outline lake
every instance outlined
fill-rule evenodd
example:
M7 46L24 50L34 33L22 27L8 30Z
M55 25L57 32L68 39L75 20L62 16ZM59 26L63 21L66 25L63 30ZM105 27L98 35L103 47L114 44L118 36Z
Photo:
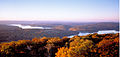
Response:
M9 24L9 26L16 26L23 29L53 29L50 27L45 27L33 26L27 25L15 24Z
M106 34L113 33L111 34L120 33L119 31L113 30L99 30L101 31L91 33L85 32L87 33L83 32L85 33L81 32L77 35L80 36L84 36L85 35L97 33L98 34ZM75 36L76 35L70 35L72 36L68 36L68 38L71 38Z

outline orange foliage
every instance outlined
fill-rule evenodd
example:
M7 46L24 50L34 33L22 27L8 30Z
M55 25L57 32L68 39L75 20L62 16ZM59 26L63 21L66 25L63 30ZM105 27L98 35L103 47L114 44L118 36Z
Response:
M41 38L34 38L31 40L21 40L9 42L5 42L0 44L0 51L1 57L11 57L9 56L16 57L34 56L33 55L39 56L37 55L41 56L62 57L97 57L95 56L102 57L118 57L119 55L119 34L99 34L101 35L97 34L89 34L91 35L81 36L75 36L72 38L63 37L62 39L58 38L59 37L49 38L45 37ZM20 55L21 54L23 55Z

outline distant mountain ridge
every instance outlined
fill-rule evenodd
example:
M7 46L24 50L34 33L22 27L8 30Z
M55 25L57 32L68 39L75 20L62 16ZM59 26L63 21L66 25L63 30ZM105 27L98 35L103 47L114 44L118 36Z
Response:
M68 29L71 31L91 31L89 32L93 31L96 32L94 31L105 30L117 30L118 32L119 28L119 23L109 22L104 22L100 23L93 24L81 25L77 25L70 28Z

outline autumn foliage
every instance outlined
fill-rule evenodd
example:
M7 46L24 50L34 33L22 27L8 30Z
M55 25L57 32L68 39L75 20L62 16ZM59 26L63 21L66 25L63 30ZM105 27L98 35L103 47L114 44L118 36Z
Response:
M34 38L31 40L21 40L9 42L4 42L0 44L0 56L3 57L119 57L119 36L118 32L117 34L100 34L94 33L96 34L91 34L84 36L75 36L72 38L63 37L62 39L58 37L49 38L45 37L41 38Z

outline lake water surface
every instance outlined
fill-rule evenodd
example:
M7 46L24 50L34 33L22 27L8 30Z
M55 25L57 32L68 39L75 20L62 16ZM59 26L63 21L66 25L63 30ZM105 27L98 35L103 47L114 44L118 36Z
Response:
M120 33L119 31L113 30L99 30L101 31L91 33L85 32L87 33L83 32L85 33L81 32L77 35L80 36L84 36L85 35L97 33L98 34L106 34L113 33L111 34ZM75 36L76 35L70 35L72 36L68 36L68 38L71 38Z
M16 26L23 29L53 29L49 27L45 27L33 26L27 25L15 24L11 24L8 26Z

